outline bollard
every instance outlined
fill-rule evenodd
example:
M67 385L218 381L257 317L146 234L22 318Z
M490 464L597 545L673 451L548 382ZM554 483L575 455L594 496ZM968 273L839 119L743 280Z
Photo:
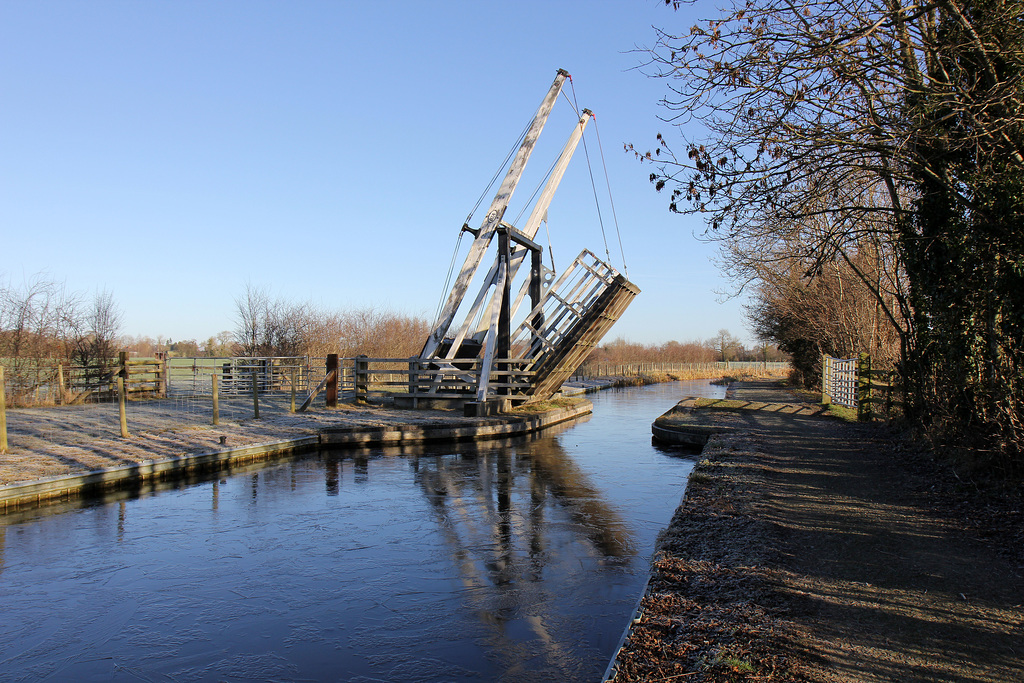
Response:
M260 419L259 410L259 403L258 394L257 375L255 371L251 375L252 389L254 408L254 419Z
M120 427L121 438L128 438L129 436L126 417L126 406L125 395L124 378L119 376L117 380Z
M366 355L361 354L354 359L354 368L353 373L356 395L358 402L365 402L368 394L368 364Z
M4 454L8 452L8 444L6 420L6 404L5 395L4 372L4 368L0 365L0 454Z
M330 378L327 382L325 396L325 405L329 408L336 408L338 404L339 366L339 361L338 354L328 354L326 358L326 372Z
M212 425L219 425L219 402L218 381L218 377L215 373L211 375L212 385Z

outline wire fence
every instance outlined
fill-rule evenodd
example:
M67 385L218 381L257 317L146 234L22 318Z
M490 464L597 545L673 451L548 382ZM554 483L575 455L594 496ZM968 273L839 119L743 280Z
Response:
M213 392L213 377L217 376L218 392L224 396L251 394L254 381L259 395L286 395L291 393L293 388L298 393L308 393L325 374L326 359L306 356L293 357L172 358L167 361L168 380L166 393L168 397L191 396L211 396Z

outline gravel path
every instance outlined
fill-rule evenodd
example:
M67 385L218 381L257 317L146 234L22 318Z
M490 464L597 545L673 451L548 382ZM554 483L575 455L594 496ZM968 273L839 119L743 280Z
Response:
M715 418L738 429L711 441L693 475L687 497L664 536L644 619L625 650L622 680L759 681L1024 681L1024 567L938 506L928 480L880 426L843 423L833 418L756 410L716 411ZM735 385L729 398L779 403L800 401L772 384L751 382Z
M776 578L781 591L794 597L794 621L809 634L802 646L813 678L825 681L997 681L1024 680L1024 575L988 544L964 533L954 521L934 514L925 496L914 490L887 442L873 429L826 419L812 420L756 412L750 418L759 433L769 436L772 469L764 507L764 517L780 530L782 557Z

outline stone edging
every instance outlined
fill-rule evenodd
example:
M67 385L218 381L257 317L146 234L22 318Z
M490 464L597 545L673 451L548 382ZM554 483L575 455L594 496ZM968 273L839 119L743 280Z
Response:
M360 447L444 441L481 440L517 436L530 433L592 412L592 404L587 400L575 406L550 410L535 414L498 417L481 420L450 423L442 425L411 425L368 427L327 428L320 430L320 444L327 446L339 446Z
M591 413L592 405L588 400L577 405L529 415L501 417L480 421L468 421L460 423L324 429L312 436L194 454L185 454L132 465L106 468L82 474L50 477L30 482L0 486L0 514L48 501L84 495L93 495L109 489L123 488L197 472L218 470L230 465L255 462L325 446L343 448L461 440L482 440L523 435Z
M653 422L651 428L653 437L658 441L669 444L693 446L705 446L712 435L733 431L732 427L704 422L697 413L698 409L703 410L705 406L697 407L698 398L689 397L680 401Z
M683 399L652 423L652 435L657 441L668 444L705 447L714 435L733 431L732 427L721 425L703 424L695 413L698 409L698 397L688 397ZM602 679L602 683L613 683L618 672L619 657L628 639L632 634L635 626L641 622L644 614L643 601L650 593L650 583L653 577L653 564L658 553L652 559L648 577L636 606L611 657ZM680 506L686 500L689 489L689 475ZM691 471L690 476L701 467L699 460ZM708 408L711 406L700 406L700 408ZM725 409L736 409L731 406Z

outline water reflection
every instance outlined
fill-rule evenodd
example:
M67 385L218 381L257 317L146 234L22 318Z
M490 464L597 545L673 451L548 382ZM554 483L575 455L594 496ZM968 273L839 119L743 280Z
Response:
M568 514L572 531L589 543L589 554L608 563L634 554L634 543L627 526L560 446L556 437L547 436L526 445L464 451L458 454L439 457L416 457L412 461L416 481L430 505L438 528L452 550L452 556L467 582L479 587L487 583L498 587L541 578L548 555L544 550L553 544L547 536L564 530L546 522L546 510L556 505Z
M593 680L601 673L643 584L654 537L678 502L689 464L649 446L649 422L679 397L679 388L670 386L657 391L635 390L595 397L595 418L547 431L538 438L431 448L411 447L319 453L276 464L253 464L222 475L116 494L105 503L64 505L61 516L42 509L9 515L0 521L0 597L8 617L0 627L0 659L9 680L93 678L406 680Z

